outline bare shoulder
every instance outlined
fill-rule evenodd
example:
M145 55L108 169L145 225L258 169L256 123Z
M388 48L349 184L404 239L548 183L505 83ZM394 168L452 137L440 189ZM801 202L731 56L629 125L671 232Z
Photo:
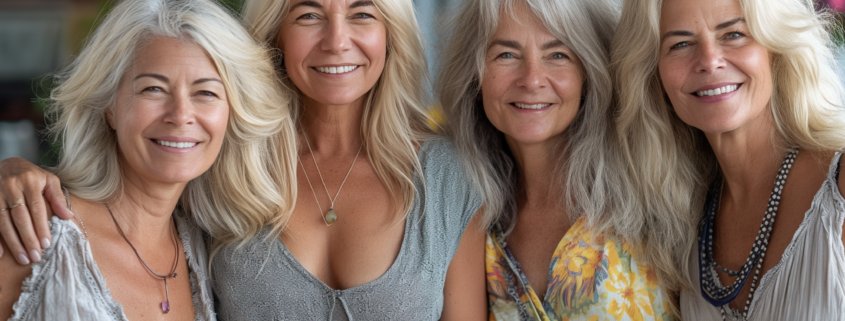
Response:
M21 289L23 282L32 272L31 266L22 266L17 263L10 253L4 242L0 239L0 246L2 246L4 254L0 259L0 271L4 271L0 276L0 320L5 320L11 317L13 304L14 305L23 290Z

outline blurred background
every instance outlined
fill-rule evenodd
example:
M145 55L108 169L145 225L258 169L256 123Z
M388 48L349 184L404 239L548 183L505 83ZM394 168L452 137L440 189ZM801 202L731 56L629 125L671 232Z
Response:
M44 99L48 97L52 85L49 75L65 66L80 49L86 37L95 28L98 21L112 6L115 0L0 0L0 159L11 157L22 157L38 164L55 164L58 146L54 146L44 135ZM447 13L459 0L414 0L419 22L429 44L428 55L432 73L436 68L437 62L433 53L438 43L437 27ZM831 7L840 12L845 11L845 0L816 0L820 8ZM237 13L243 0L218 0ZM838 35L839 43L843 43L842 35ZM841 63L845 58L840 58Z

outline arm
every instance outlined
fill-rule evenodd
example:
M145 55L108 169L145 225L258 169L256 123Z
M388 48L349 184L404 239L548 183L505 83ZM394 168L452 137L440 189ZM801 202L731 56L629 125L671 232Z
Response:
M10 158L0 162L0 233L7 246L8 251L0 249L0 258L6 251L22 265L39 261L41 256L41 250L49 247L52 239L50 232L48 221L53 213L64 219L69 219L74 216L66 207L66 202L57 177L27 161L19 158Z
M4 271L0 276L0 320L6 320L10 318L13 312L12 308L22 292L22 283L31 273L31 267L19 265L11 256L7 255L0 258L0 271ZM0 241L0 249L7 249L4 242Z
M486 288L484 252L486 232L481 220L483 210L478 210L469 224L462 237L457 251L448 268L444 289L444 306L441 316L441 320L487 320L487 297Z

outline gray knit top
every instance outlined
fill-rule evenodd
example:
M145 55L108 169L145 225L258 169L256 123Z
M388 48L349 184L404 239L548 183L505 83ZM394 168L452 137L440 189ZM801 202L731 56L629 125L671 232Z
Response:
M425 185L415 176L416 198L405 224L405 231L399 253L393 264L382 276L371 282L344 290L332 289L302 267L277 236L268 236L268 228L241 247L234 245L223 248L213 260L211 269L218 316L219 320L438 320L443 306L443 292L447 268L458 247L462 235L474 213L480 208L481 200L468 181L451 143L440 137L423 143L418 153Z

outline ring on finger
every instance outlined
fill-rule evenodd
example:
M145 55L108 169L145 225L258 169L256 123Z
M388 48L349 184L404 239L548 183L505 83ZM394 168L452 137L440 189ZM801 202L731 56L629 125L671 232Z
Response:
M24 203L18 203L20 204L15 204L9 207L8 209L10 209L10 210L20 206L26 206L26 204Z

